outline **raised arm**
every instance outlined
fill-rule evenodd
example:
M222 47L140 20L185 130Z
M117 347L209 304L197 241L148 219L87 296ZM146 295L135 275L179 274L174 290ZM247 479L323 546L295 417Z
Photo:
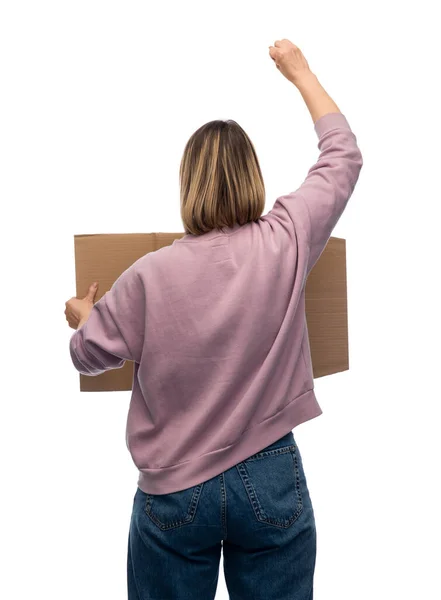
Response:
M270 49L270 54L279 69L297 88L305 101L314 123L320 154L315 164L310 168L304 181L298 189L277 199L273 208L265 218L277 220L286 227L300 228L306 232L309 249L308 274L323 251L336 224L341 216L354 189L364 162L354 134L347 120L338 107L319 82L317 77L310 71L309 66L300 49L287 40L283 40Z

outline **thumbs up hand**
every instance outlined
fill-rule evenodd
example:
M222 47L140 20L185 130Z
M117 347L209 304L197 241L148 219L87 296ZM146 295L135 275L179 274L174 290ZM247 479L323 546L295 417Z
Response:
M98 283L94 282L90 286L86 296L82 300L74 296L65 303L66 308L64 312L69 325L72 329L79 329L87 320L93 307L98 287Z

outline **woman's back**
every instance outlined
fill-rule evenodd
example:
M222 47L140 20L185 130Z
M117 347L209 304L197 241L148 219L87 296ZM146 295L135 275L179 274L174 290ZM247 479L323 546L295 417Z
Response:
M320 156L297 191L278 198L269 213L256 221L196 236L188 234L171 245L141 258L117 280L111 290L98 301L83 331L83 347L78 346L78 361L96 374L106 368L116 368L115 356L135 362L133 389L127 424L127 445L140 474L138 483L143 492L162 494L181 490L214 476L269 444L301 423L322 414L315 396L305 309L305 284L308 275L324 248L354 189L362 164L362 157L346 118L340 113L327 113L316 122L315 129L319 139Z

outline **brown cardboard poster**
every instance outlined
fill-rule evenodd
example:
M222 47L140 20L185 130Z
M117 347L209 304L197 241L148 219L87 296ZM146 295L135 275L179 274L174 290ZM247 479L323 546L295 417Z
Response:
M345 240L341 238L331 237L325 249L307 279L305 293L306 315L313 368L314 379L349 369L346 267L346 247ZM149 233L74 235L74 242L76 277L76 297L85 297L91 281L100 281L96 301L109 289L118 277L139 258L148 253L173 243L174 239L183 237L183 233ZM121 369L110 370L97 376L87 376L80 374L80 391L120 391L132 389L133 363L128 361Z

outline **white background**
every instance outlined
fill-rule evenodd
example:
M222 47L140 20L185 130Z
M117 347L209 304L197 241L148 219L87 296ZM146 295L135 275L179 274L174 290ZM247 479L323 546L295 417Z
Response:
M314 381L323 415L293 430L302 454L319 532L314 600L440 599L440 455L439 318L440 118L438 25L434 3L372 2L230 2L3 1L0 8L0 45L2 341L1 426L0 596L5 599L86 600L126 598L126 560L128 529L138 474L125 445L125 428L130 392L82 394L67 348L72 331L64 318L65 301L75 294L73 234L183 231L179 210L178 167L186 141L197 128L209 120L233 118L241 124L254 142L265 179L268 211L277 197L297 189L319 155L312 119L297 89L282 76L268 55L268 46L285 37L299 45L316 75L351 124L365 161L355 193L332 235L346 238L350 347L350 371ZM221 565L216 599L228 599Z

